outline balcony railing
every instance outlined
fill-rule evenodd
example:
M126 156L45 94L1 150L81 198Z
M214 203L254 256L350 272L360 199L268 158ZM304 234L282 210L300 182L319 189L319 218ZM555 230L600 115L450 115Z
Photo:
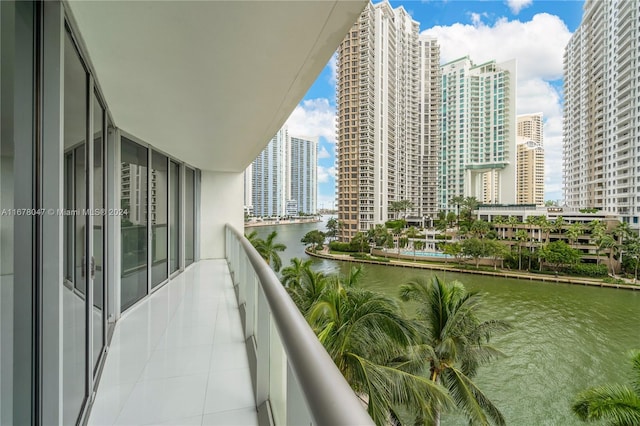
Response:
M243 235L228 224L226 230L226 256L233 278L243 323L260 424L290 425L374 425L361 402L344 378L301 314L272 270Z

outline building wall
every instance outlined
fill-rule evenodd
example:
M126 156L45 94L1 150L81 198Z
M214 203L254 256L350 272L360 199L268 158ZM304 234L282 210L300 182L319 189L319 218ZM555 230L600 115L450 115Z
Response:
M517 118L517 202L520 204L535 204L540 206L544 205L544 174L545 170L544 155L543 130L543 118L542 113L519 115Z
M454 206L450 205L451 198L458 196L474 196L482 203L515 203L515 134L516 61L512 60L499 64L493 61L476 66L469 57L463 57L442 66L442 144L441 152L439 204L443 210L452 210Z
M200 238L200 258L207 259L224 258L225 225L229 224L239 230L244 227L242 207L243 191L243 173L228 173L202 170L201 175L201 191L200 214L201 227Z
M287 199L296 201L297 209L294 213L302 212L308 214L315 214L317 211L317 161L318 139L307 137L290 136L289 150L289 189Z
M419 38L419 24L401 7L394 9L386 1L373 5L369 3L338 49L337 120L337 187L338 219L343 223L342 238L349 239L357 232L364 232L396 215L388 209L394 201L409 200L415 207L405 213L416 216L435 215L435 208L434 164L437 160L434 147L439 141L437 133L438 95L431 95L439 87L439 49L435 39Z
M253 215L261 217L268 216L276 216L295 215L301 212L314 215L317 211L317 159L318 137L308 137L294 136L289 133L287 126L283 126L261 153L244 172L244 205L251 208ZM297 206L295 212L287 208L287 203L295 199Z
M564 95L565 99L563 137L564 196L566 204L573 209L594 207L610 213L617 213L634 227L639 227L640 208L639 181L635 161L639 151L640 124L637 120L637 113L640 103L638 62L640 54L638 50L638 36L640 29L640 12L635 1L615 1L605 2L590 0L585 2L582 22L571 38L565 49L564 60Z
M288 131L285 126L276 133L267 146L253 162L252 198L253 212L255 216L284 216L287 193L287 149Z

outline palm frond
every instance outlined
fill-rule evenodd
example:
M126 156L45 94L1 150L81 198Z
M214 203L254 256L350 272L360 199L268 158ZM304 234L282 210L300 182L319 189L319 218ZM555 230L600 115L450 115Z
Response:
M449 368L444 375L445 379L445 384L458 407L462 409L469 418L472 423L477 423L485 425L489 425L489 417L495 425L503 426L507 423L499 410L479 388L466 376L461 371L454 368Z
M379 425L387 425L390 419L390 412L393 406L411 407L421 413L423 418L432 418L434 413L433 408L445 409L452 406L452 401L443 387L423 377L415 375L390 367L374 363L356 354L348 353L349 363L352 380L359 384L356 392L360 391L368 395L368 411L375 423Z
M640 396L632 389L626 386L620 385L605 385L586 390L578 395L572 407L573 412L583 421L604 420L609 421L611 424L621 426L631 426L640 424Z

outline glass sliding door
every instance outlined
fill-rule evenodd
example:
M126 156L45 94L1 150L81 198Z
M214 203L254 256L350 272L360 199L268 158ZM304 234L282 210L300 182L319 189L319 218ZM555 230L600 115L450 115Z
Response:
M123 212L121 219L121 251L122 255L121 294L121 306L122 312L148 293L148 200L148 149L124 137L121 141L121 208Z
M86 289L89 281L87 267L87 216L82 212L89 207L87 188L88 164L86 157L88 151L86 146L88 107L88 76L70 35L65 31L64 52L64 113L65 185L63 198L68 207L64 220L65 250L65 284L62 289L63 319L63 424L75 424L79 419L80 413L88 395L87 368L87 310Z
M195 178L195 171L187 167L185 170L185 267L193 263L195 258Z
M168 187L169 181L168 158L160 153L153 151L152 156L150 188L151 240L151 284L154 288L168 278Z
M180 165L174 161L170 161L169 172L170 181L169 182L169 219L170 251L169 272L172 273L179 270L180 241L179 237L180 217L179 219L180 205Z
M105 225L106 221L104 180L105 176L105 150L104 133L105 111L94 92L93 99L93 209L93 254L91 266L93 273L93 306L91 310L93 337L93 373L95 374L105 343L106 318L105 313L105 258Z

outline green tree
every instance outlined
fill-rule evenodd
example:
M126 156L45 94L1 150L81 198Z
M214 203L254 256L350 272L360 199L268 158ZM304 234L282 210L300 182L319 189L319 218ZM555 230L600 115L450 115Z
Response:
M327 229L326 236L330 239L336 239L339 233L342 228L342 223L335 218L333 217L327 221L326 227Z
M304 302L302 311L323 345L356 394L362 399L375 423L379 425L388 425L398 408L403 408L419 417L431 416L430 407L450 405L451 401L444 388L417 373L407 358L410 349L418 343L418 334L413 323L402 315L398 305L395 301L381 294L357 288L356 283L360 273L352 271L348 277L324 278L324 284L314 286L322 292L308 292L312 299Z
M309 244L313 246L312 249L315 253L319 249L321 249L326 237L324 233L318 230L313 230L306 233L300 241L305 244Z
M451 242L453 243L448 243L444 244L443 251L443 253L449 256L453 256L455 258L456 262L459 262L462 254L462 247L461 243L457 242ZM447 263L448 259L446 256L445 260Z
M566 232L566 236L572 246L575 245L579 237L584 233L584 229L583 225L577 222L573 222L569 227Z
M540 269L542 269L543 262L550 264L555 272L557 273L561 265L572 265L578 263L581 257L581 252L578 250L571 247L563 241L554 241L543 246L539 251Z
M424 249L426 244L424 241L420 240L415 240L413 241L414 259L415 262L416 258L416 251L420 251Z
M518 250L518 254L519 264L518 269L522 271L522 242L527 240L528 239L528 235L526 231L522 229L518 229L515 234L515 238L517 242Z
M394 212L398 213L399 212L403 212L403 217L406 217L406 212L409 210L413 209L414 206L412 202L408 200L401 200L397 201L392 201L389 209Z
M625 265L625 269L633 269L634 273L634 284L637 280L638 268L640 261L640 237L636 236L631 236L626 240L624 247L625 256L624 261Z
M502 263L509 253L509 251L505 245L498 241L494 239L489 239L485 241L485 251L487 256L493 258L494 262L494 270L498 269L497 268L498 261L502 262L501 263L501 268L503 267Z
M364 253L370 251L370 247L366 235L361 232L357 232L353 237L350 242L350 246L353 251L358 251Z
M612 384L591 388L584 391L577 396L572 406L572 411L582 421L592 421L605 420L609 425L622 426L634 426L640 424L640 351L634 351L631 357L632 367L631 386L618 384Z
M490 224L483 220L476 220L472 222L472 223L469 229L472 235L479 238L484 238L490 230Z
M463 285L457 281L446 283L433 276L431 281L417 279L401 286L400 291L401 300L418 302L418 318L423 328L423 340L422 353L432 381L443 385L453 398L455 405L469 419L469 423L488 425L490 420L497 425L505 425L505 419L499 410L477 386L472 380L481 365L489 362L503 354L488 343L492 334L509 329L508 325L502 321L492 320L481 322L478 318L478 312L481 305L481 296L475 292L467 292ZM433 417L423 423L439 425L443 407L437 405L432 407Z
M303 260L299 258L292 258L290 261L290 266L284 267L281 271L281 281L285 288L294 287L299 287L302 280L305 275L307 270L310 268L312 261L311 259Z
M272 267L275 272L279 272L282 265L281 259L278 253L283 251L287 248L285 244L275 242L277 235L277 231L274 231L269 234L265 240L258 239L255 246L261 257Z
M511 230L510 237L508 238L514 238L514 234L515 232L514 230L519 223L518 219L514 216L509 216L507 219L507 224L510 226Z
M461 244L461 248L463 256L469 257L474 259L476 268L479 266L479 259L487 255L485 244L481 239L477 238L470 238L464 240Z

